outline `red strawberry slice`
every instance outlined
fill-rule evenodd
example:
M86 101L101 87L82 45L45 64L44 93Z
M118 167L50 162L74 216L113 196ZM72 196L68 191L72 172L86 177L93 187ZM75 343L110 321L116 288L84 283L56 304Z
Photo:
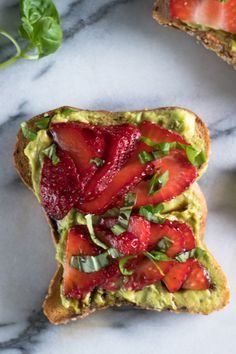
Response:
M109 185L113 178L117 173L121 167L128 159L137 146L137 142L141 135L139 129L133 125L129 124L125 124L119 125L101 127L101 131L105 131L105 137L107 148L104 157L105 164L100 168L96 172L94 176L86 187L86 200L90 200L95 199L97 195L101 194Z
M100 285L101 287L108 291L112 291L113 292L118 290L121 288L123 280L123 277L120 271L119 266L119 260L115 260L113 264L110 265L105 268L104 269L105 274L105 278L104 282Z
M104 139L104 135L98 127L89 124L79 123L71 122L73 123L55 123L51 124L51 132L54 139L63 150L67 151L74 161L84 183L85 184L94 174L98 168L95 164L90 162L93 158L100 158L103 156L105 144Z
M186 262L182 263L177 263L172 267L168 273L163 279L163 281L167 288L169 292L175 292L179 290L189 275L191 271L191 268L194 262L194 260L189 258Z
M78 192L81 188L81 183L80 183L78 174L74 163L70 156L64 151L57 149L57 155L61 161L57 165L53 165L52 161L47 157L45 155L42 171L40 185L40 190L41 202L48 215L53 218L59 220L63 218L71 209L78 200Z
M194 235L192 230L189 226L184 223L182 223L175 221L166 220L163 224L157 224L151 223L151 235L149 243L152 249L159 241L165 237L172 241L174 243L164 252L170 257L175 257L179 253L195 248L196 245Z
M196 179L198 175L197 169L187 160L185 152L181 150L172 150L169 155L162 158L153 162L156 170L162 175L168 170L169 178L166 184L162 187L152 196L148 196L149 188L149 181L143 181L136 187L134 191L137 195L136 208L149 204L157 204L166 201L170 200L184 192Z
M136 250L136 253L146 251L148 246L150 242L150 222L146 220L143 217L135 215L130 217L127 232L125 232L119 236L112 234L110 235L116 240L121 239L123 235L127 233L132 235L138 239L139 246ZM103 218L101 221L101 225L107 229L111 229L117 222L117 218ZM122 254L135 254L131 248L131 253L127 252ZM130 238L131 240L131 235Z
M228 0L225 2L221 2L218 0L170 0L170 15L173 19L177 19L211 27L234 33L236 33L236 0Z
M96 272L90 273L81 272L70 265L71 257L75 255L86 255L97 256L102 251L97 247L90 241L89 236L85 230L84 226L74 226L69 230L68 235L66 249L65 261L64 268L64 276L63 283L64 293L66 297L75 298L81 299L89 292L93 290L97 286L104 282L105 278L104 268Z
M125 268L129 270L134 270L134 273L128 277L126 282L124 285L124 289L139 290L146 286L153 284L163 279L164 276L170 271L173 266L175 262L173 261L160 261L156 262L152 261L146 257L140 255L139 258L135 260L131 261L126 264Z
M191 271L183 285L183 289L198 290L205 290L209 289L210 285L210 280L209 275L207 271L199 262L195 261L191 267Z

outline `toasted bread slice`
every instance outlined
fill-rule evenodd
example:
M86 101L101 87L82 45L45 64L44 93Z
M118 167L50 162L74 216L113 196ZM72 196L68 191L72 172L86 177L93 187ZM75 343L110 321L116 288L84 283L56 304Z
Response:
M232 49L231 42L230 40L234 38L235 40L235 35L228 34L229 38L229 42L224 36L219 35L220 31L216 30L210 28L206 30L203 30L199 27L190 26L190 25L179 20L175 20L171 19L169 12L169 0L156 0L154 7L153 14L153 18L161 24L175 28L185 32L190 35L195 37L199 41L208 49L214 51L218 56L236 69L236 51Z
M226 279L220 267L211 255L207 252L207 265L213 280L214 288L204 291L196 292L188 290L181 291L174 293L168 293L164 286L160 284L147 287L148 295L144 299L140 291L128 293L128 291L121 293L114 294L98 289L89 294L89 298L84 302L79 302L79 310L75 310L73 306L68 306L62 303L61 290L61 286L63 274L63 267L60 265L50 284L48 294L43 305L44 313L52 323L56 324L65 323L72 319L83 318L98 309L102 309L112 306L130 305L141 308L160 311L164 310L168 310L176 312L185 311L192 313L202 313L206 314L219 309L226 305L229 300L229 292ZM127 122L132 122L133 115L142 114L145 112L154 112L155 115L160 115L164 112L176 112L179 108L174 107L172 108L162 108L150 111L143 111L129 112L130 114L107 112L105 111L95 112L80 110L86 114L86 121L95 124L117 124ZM23 151L28 143L20 130L17 136L17 141L14 153L14 159L16 168L24 183L33 191L30 165ZM207 166L210 152L210 141L208 131L204 123L190 111L181 109L183 113L188 113L195 117L194 138L198 140L205 151L206 157L206 161L201 167L199 171L200 176ZM199 217L201 221L199 230L195 230L197 242L202 248L206 248L202 240L204 231L207 211L205 200L197 184L195 184L190 188L192 194L197 201L199 213ZM58 243L60 237L54 220L50 218L46 215L55 244ZM167 297L167 301L161 302L156 307L151 298L150 293L157 298L161 296ZM28 121L28 127L35 131L34 123L44 116L40 115ZM69 107L63 107L46 113L51 117ZM181 220L181 211L177 211L173 213L177 218ZM187 301L188 294L190 294L191 301ZM183 211L188 209L188 204Z

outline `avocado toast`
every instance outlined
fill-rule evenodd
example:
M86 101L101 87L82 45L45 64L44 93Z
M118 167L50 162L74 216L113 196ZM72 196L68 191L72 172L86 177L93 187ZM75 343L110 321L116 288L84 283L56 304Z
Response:
M153 16L160 24L172 27L181 30L194 37L204 45L208 49L212 50L221 58L236 69L236 0L230 0L225 1L215 0L156 0L154 5Z
M59 264L57 272L51 282L43 307L46 315L53 324L65 323L71 319L83 317L98 309L126 304L159 311L168 310L177 312L182 311L207 314L226 305L229 299L229 292L224 274L202 241L207 211L205 200L196 182L206 168L209 156L210 142L207 129L200 119L190 111L176 107L142 111L117 113L103 111L99 112L81 110L69 107L61 108L33 118L19 131L14 156L16 167L22 179L35 194L44 206L56 247L56 258ZM82 169L78 180L73 162L77 160L78 150L83 151L76 165L77 170ZM83 146L78 146L77 134L87 143ZM85 159L81 168L80 163L85 156L91 157L87 166ZM68 164L70 172L69 185L63 185L68 178ZM80 192L80 196L73 192L77 188ZM58 191L56 184L61 184L62 188ZM53 191L53 197L54 205L49 192ZM57 180L52 186L49 181ZM125 167L128 172L122 175ZM115 189L119 183L118 194ZM69 153L70 157L65 156L65 152ZM62 202L66 197L67 203Z

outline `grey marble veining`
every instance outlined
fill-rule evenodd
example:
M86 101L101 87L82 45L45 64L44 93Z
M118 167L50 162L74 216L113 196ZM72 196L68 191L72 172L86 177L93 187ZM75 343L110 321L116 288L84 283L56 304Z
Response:
M236 136L236 72L213 54L182 33L158 26L151 18L152 0L57 0L57 5L61 14L65 38L62 47L56 54L35 62L20 61L13 66L0 72L0 226L0 352L5 354L58 353L102 353L106 352L134 354L153 353L173 353L209 354L234 353L236 322L235 308L236 290L235 270L236 248L236 146L235 142ZM98 109L127 110L172 105L184 106L194 111L205 120L209 127L212 139L212 150L209 168L200 182L208 200L209 214L205 236L208 245L227 274L231 289L232 303L223 311L207 316L191 316L184 314L156 313L131 309L111 309L97 313L80 322L58 327L50 325L41 310L41 304L46 293L49 280L55 270L54 249L41 208L33 196L25 187L14 170L11 157L16 135L20 122L34 115L62 105L72 105L84 108ZM18 1L1 0L0 5L0 26L10 31L17 36ZM13 48L5 41L0 49L1 59L8 57Z

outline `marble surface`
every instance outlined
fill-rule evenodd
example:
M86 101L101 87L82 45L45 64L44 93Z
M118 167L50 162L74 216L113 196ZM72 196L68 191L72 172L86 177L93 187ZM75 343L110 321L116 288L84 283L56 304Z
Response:
M132 354L151 353L197 353L206 354L235 353L236 313L236 280L235 276L236 242L236 99L236 73L233 69L183 33L160 27L151 19L152 0L56 0L61 15L65 38L62 47L56 54L36 62L21 61L0 73L0 271L0 352L6 354L24 354L39 353L52 354L103 353L107 352ZM97 313L80 322L58 327L51 326L41 312L41 304L47 290L48 283L56 267L53 247L42 211L32 194L21 183L12 165L11 155L19 123L34 115L62 105L71 105L92 109L126 110L171 105L183 106L193 110L205 120L209 127L212 139L212 153L208 170L200 182L208 200L209 214L205 237L208 245L228 275L231 291L232 302L222 311L208 316L149 312L136 310L112 309ZM17 1L0 0L0 26L16 33L18 17ZM2 59L12 50L4 44L0 49Z

